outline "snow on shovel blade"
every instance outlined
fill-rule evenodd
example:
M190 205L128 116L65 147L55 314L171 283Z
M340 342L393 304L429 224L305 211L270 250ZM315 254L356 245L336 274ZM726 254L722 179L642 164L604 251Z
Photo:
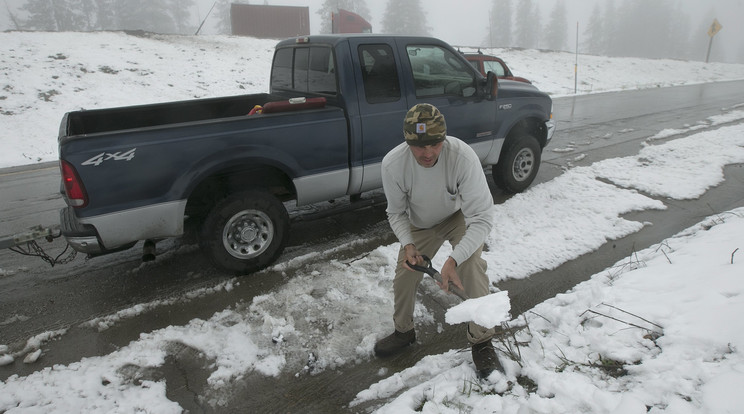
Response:
M458 304L447 310L445 316L445 321L452 325L465 322L474 322L479 325L485 327L491 327L500 325L501 323L510 319L510 310L511 306L507 291L502 291L477 298L469 299Z
M450 282L449 288L451 292L463 299L463 302L447 310L445 317L445 321L449 324L455 324L465 322L474 322L479 325L485 327L492 327L500 325L503 322L511 319L510 312L511 306L507 291L502 291L477 298L470 299L465 292L455 286ZM441 284L442 280L441 275L432 265L431 259L425 255L421 257L426 261L426 266L418 265L414 265L406 260L407 265L416 271L420 271L430 276Z

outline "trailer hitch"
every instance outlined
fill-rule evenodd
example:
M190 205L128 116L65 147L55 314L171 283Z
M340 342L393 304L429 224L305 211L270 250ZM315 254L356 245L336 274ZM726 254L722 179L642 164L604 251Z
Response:
M76 258L77 251L71 250L69 244L66 245L63 251L54 257L49 254L38 244L36 240L43 239L50 243L55 239L61 237L61 231L58 225L47 227L38 225L30 228L26 232L17 233L13 235L0 237L0 248L7 248L12 251L22 255L39 257L53 267L57 264L65 264L70 262ZM65 253L68 253L64 258Z

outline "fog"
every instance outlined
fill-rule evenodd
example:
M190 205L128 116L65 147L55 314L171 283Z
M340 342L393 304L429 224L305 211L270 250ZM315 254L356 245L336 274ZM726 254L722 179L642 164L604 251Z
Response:
M474 46L519 47L573 51L577 48L580 53L646 57L668 57L690 60L705 60L710 39L706 32L715 17L724 28L713 38L710 60L744 64L744 26L739 22L744 16L744 0L475 0L456 2L449 0L419 0L423 15L430 34L457 46ZM499 25L493 25L489 44L489 21L494 4L499 7L508 2L511 6L512 22L511 32L527 30L534 39L527 41L514 38L494 44L493 39L500 34ZM323 18L318 12L324 5L350 2L341 0L255 0L242 3L309 7L311 34L320 33ZM25 12L21 7L29 0L5 0L0 6L0 30L12 30L23 20ZM174 0L179 4L194 4L188 9L189 33L203 21L215 0ZM381 32L386 8L391 1L375 0L357 0L366 5L374 32ZM227 31L219 25L218 7L208 16L200 34L219 34ZM560 38L556 47L555 37L548 36L549 28L559 4L565 8L565 17L559 26ZM529 1L533 9L528 18L524 18L519 9ZM142 7L142 0L120 0L129 2L134 7ZM615 48L599 47L615 41ZM417 0L393 0L396 4ZM629 10L637 10L633 16L628 15ZM617 25L614 32L606 28ZM606 29L611 33L596 34ZM659 10L658 5L664 5L665 9ZM87 0L74 0L83 3Z
M703 28L707 29L716 17L724 28L714 37L710 59L732 63L744 63L744 0L672 0L690 19L690 30L697 32ZM482 43L487 36L488 18L494 0L470 0L457 2L450 0L422 0L421 4L426 7L425 11L428 26L432 29L432 34L454 45L471 46L489 46ZM576 51L577 22L579 27L579 52L587 52L583 46L586 41L585 30L589 25L593 9L598 5L603 8L608 4L614 4L615 9L629 0L532 0L534 6L540 8L542 25L546 25L557 2L561 1L566 5L567 35L568 43L564 49L568 51ZM372 15L373 31L380 27L387 1L377 0L367 0L367 5ZM297 0L283 0L281 4L310 6L311 12L311 26L320 28L320 16L313 12L314 7L318 9L324 0L305 1ZM697 33L702 38L700 50L691 52L693 60L704 60L709 39L706 33ZM524 0L511 0L512 13L515 13L519 3ZM642 2L650 5L658 0L643 0ZM648 43L653 43L655 39L647 39Z

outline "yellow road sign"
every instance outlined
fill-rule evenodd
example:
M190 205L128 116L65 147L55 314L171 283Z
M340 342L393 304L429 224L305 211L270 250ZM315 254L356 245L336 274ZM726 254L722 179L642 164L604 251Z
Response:
M722 28L722 26L718 21L718 20L714 18L714 20L709 29L707 33L711 37L715 36Z

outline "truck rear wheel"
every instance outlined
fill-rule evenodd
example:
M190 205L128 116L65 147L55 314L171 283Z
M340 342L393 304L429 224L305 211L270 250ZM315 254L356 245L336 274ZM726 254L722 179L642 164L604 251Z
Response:
M222 269L241 274L255 272L269 265L281 254L288 238L289 228L289 218L286 210L281 202L269 192L262 190L250 190L231 195L220 201L212 208L203 224L200 236L200 245L213 262Z
M496 185L507 192L516 193L522 192L530 186L537 174L541 161L541 149L537 140L533 137L529 135L522 135L511 141L509 145L502 154L498 163L492 167L492 176Z

